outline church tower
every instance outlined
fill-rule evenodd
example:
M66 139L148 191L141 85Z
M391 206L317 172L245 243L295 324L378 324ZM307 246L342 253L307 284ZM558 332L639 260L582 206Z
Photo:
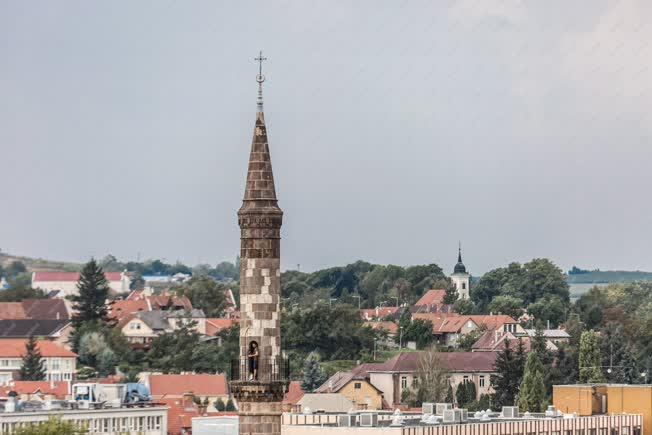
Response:
M458 259L454 269L453 273L450 277L454 284L457 290L460 299L469 299L470 275L467 273L466 268L462 261L461 252L461 243L458 248Z
M282 356L280 336L280 231L283 213L277 202L263 109L262 86L265 78L262 74L262 53L255 59L259 62L257 110L250 155L243 203L238 212L238 223L241 229L240 296L241 317L240 322L240 358L231 364L231 390L239 405L239 434L261 434L281 435L282 400L287 389L289 373L289 362Z

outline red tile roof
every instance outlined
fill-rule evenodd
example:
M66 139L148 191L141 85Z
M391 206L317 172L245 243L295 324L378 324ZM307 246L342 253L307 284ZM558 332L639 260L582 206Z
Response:
M488 330L473 344L472 349L475 351L503 351L505 348L508 341L511 349L515 349L518 347L519 339L509 332L505 332L493 330ZM531 348L531 341L530 337L522 337L520 339L523 344L525 352L528 352Z
M239 323L237 319L212 318L211 318L206 318L206 335L213 336L225 329L231 328L234 324Z
M394 335L397 333L399 327L396 323L389 321L374 321L372 322L364 322L364 326L368 326L374 330L386 330L389 334Z
M432 305L443 305L445 294L446 296L446 291L442 289L430 289L413 305L417 306Z
M303 397L305 393L301 386L301 381L292 381L289 383L288 392L284 396L283 403L289 405L296 405L299 400Z
M370 309L364 309L360 310L360 313L363 318L368 320L373 319L381 319L395 314L400 309L397 307L377 307Z
M21 302L2 302L0 305L0 320L12 320L25 319L27 318L23 306Z
M20 394L27 394L32 395L40 392L45 395L53 395L56 399L65 400L69 390L69 381L12 381L11 385L0 387L0 395L4 397L11 391L14 391Z
M445 369L452 372L493 372L497 352L439 352L438 355ZM371 372L414 372L418 370L419 366L419 359L422 352L403 352L375 368L368 370Z
M506 323L516 323L516 321L509 316L505 315L467 315L461 316L454 313L445 314L441 313L416 313L412 315L412 319L422 319L431 321L433 325L433 334L456 333L470 320L478 327L484 326L488 329L495 329L500 327Z
M28 340L24 339L2 339L0 347L0 357L11 358L21 358L25 353L25 347ZM44 340L38 340L38 348L43 357L71 357L76 358L76 354L50 341Z
M227 396L228 392L226 378L224 374L218 374L214 375L208 374L189 374L185 375L151 375L149 380L150 384L150 389L152 396L176 396L180 397L185 393L191 392L199 396Z
M80 273L74 272L52 272L43 271L39 272L34 272L32 279L32 285L37 288L36 282L75 282L79 280ZM121 281L121 272L104 272L106 279L110 282L117 281Z
M110 307L110 316L114 318L119 320L128 315L140 311L149 311L149 306L146 299L142 299L138 300L119 300L114 302Z
M317 393L326 393L337 392L352 380L368 380L370 371L379 370L384 367L384 363L365 363L359 365L348 371L343 371L337 372L323 384L314 391Z

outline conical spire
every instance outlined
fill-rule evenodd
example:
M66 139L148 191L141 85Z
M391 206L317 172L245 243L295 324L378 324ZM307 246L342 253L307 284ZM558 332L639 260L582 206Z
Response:
M461 252L461 243L457 242L459 243L458 248L458 259L456 264L454 267L454 273L466 273L466 269L465 266L462 261Z
M259 73L256 78L258 85L257 112L248 167L246 186L241 211L252 209L271 209L281 211L278 207L266 128L262 104L262 84L265 79L262 73L262 67L259 67ZM262 65L263 58L262 51L256 60Z

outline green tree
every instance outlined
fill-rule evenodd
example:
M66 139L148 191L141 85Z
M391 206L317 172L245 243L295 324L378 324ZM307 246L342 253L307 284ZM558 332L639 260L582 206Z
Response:
M515 353L511 348L508 341L505 342L505 347L497 356L494 368L495 374L491 374L490 381L491 385L494 390L491 400L492 405L497 408L514 405L523 375L525 350L520 339Z
M108 317L108 310L106 302L108 298L109 286L103 271L93 258L82 268L77 286L79 294L72 297L74 303L73 307L75 311L72 317L73 326L77 328L85 322L100 322L107 326L111 323Z
M475 305L470 299L464 298L465 299L460 299L456 301L453 305L453 311L461 315L472 315L475 311Z
M517 320L523 313L523 300L517 297L509 295L498 295L488 305L487 309L495 314L502 314L507 315Z
M583 331L580 342L579 365L579 379L580 383L597 383L604 382L605 380L602 370L602 360L600 350L599 338L596 332L592 330L588 331Z
M459 351L464 351L471 352L473 346L478 340L486 331L486 327L483 325L477 329L464 334L457 339L456 345Z
M424 402L443 402L449 394L452 396L452 391L448 377L448 371L446 370L436 349L431 347L427 350L420 353L417 363L417 370L415 380L413 386L407 390L402 400L409 405L419 407Z
M116 354L108 347L102 350L97 356L97 367L99 376L104 377L115 373L115 366L117 365L118 361Z
M45 293L39 289L34 289L30 287L12 287L6 290L0 291L0 302L20 302L26 299L42 299L46 297Z
M554 295L545 295L545 296L528 305L528 313L532 315L537 321L544 322L550 322L551 326L555 327L562 323L565 319L568 308L568 304L558 296Z
M16 435L77 435L86 434L87 430L84 426L80 427L69 421L63 421L59 418L51 415L46 422L34 423L19 428L13 433Z
M33 336L31 336L26 343L25 354L22 358L22 362L19 374L21 380L30 381L40 381L45 380L46 375L43 358L38 347L38 340Z
M320 360L318 352L311 352L305 360L303 370L303 377L301 385L302 389L307 392L313 392L326 381L327 377L320 365Z
M235 405L234 404L231 398L230 398L227 400L226 407L225 407L227 412L231 412L236 411Z
M416 342L417 348L422 349L430 345L433 340L433 326L431 320L419 319L414 319L403 331L403 343L406 343L410 341Z
M459 297L459 294L456 287L453 283L449 281L446 286L445 289L445 295L443 301L444 304L451 305L455 304Z
M463 408L467 408L469 404L470 404L476 400L477 391L476 388L475 383L469 380L465 380L458 385L456 393L456 400L458 407Z
M527 357L523 378L520 388L518 402L519 410L539 413L544 411L546 404L546 387L544 384L544 367L540 360L537 352L530 352Z
M193 277L188 281L175 288L174 291L180 296L186 296L191 302L194 308L202 309L208 317L222 317L226 304L225 292L229 289L223 284L217 282L207 275L201 274Z
M218 398L218 399L215 400L214 405L215 409L220 412L225 411L226 407L224 401Z

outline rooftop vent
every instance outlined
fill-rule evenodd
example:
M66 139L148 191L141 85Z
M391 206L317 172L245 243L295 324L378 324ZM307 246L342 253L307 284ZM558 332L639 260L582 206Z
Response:
M436 410L435 414L438 415L442 415L444 414L444 410L451 409L453 409L453 407L451 403L436 403L435 406L435 410Z
M356 426L356 419L357 415L353 414L340 414L342 415L338 415L338 426L343 427L351 427Z
M503 406L502 408L502 412L501 416L504 418L518 418L519 416L519 410L518 406Z
M376 413L361 413L359 416L359 425L365 427L373 427L378 425L378 414Z

